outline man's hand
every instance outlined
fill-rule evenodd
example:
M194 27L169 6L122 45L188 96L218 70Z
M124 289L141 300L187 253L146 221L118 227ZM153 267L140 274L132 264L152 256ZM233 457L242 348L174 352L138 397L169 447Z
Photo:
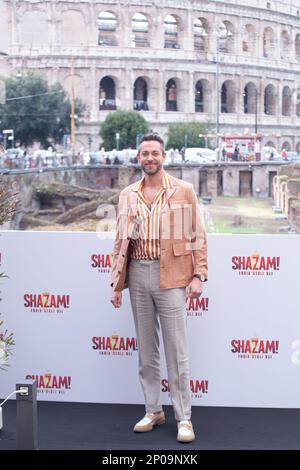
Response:
M198 298L201 296L203 289L202 283L199 278L194 277L190 284L188 285L187 290L187 297L190 298Z
M112 293L111 302L115 308L120 308L122 304L122 291L118 292L117 291L113 291Z

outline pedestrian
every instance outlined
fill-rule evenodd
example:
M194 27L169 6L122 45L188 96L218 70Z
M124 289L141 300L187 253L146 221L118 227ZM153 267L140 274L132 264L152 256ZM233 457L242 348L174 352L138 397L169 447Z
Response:
M239 159L240 153L239 149L239 145L237 144L235 145L234 154L234 161L238 161Z
M283 148L282 151L281 156L282 154L282 159L285 160L287 159L287 152L285 148Z
M162 167L166 157L163 141L158 134L151 133L143 136L140 142L137 158L143 172L142 179L124 189L120 194L118 209L117 228L113 254L111 303L118 309L122 303L122 290L128 286L136 331L139 354L139 376L145 399L146 414L134 427L135 432L150 432L154 426L165 423L165 417L160 398L161 384L159 344L159 327L162 330L172 405L177 423L177 440L181 442L191 442L195 437L191 419L191 399L187 333L186 298L199 298L202 292L203 284L207 278L207 243L197 198L192 185L167 174Z
M227 154L225 145L222 150L222 160L225 161L226 161Z

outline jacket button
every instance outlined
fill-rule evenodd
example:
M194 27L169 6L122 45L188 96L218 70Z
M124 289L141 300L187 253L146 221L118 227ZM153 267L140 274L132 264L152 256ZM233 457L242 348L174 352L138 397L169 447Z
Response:
M120 270L119 272L118 270L118 274L121 274Z
M122 254L122 257L125 258L125 256L126 255Z

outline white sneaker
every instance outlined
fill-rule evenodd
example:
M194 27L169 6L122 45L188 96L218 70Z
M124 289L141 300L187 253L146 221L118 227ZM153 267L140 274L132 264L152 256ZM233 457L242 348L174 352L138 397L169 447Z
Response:
M187 420L183 420L183 421L178 422L177 427L178 425L178 429L177 440L180 442L190 442L194 440L195 439L195 435L193 429L193 427L191 421Z
M161 411L157 413L147 413L142 420L139 421L134 427L134 432L147 432L152 430L154 426L164 424L165 422L165 416L163 411Z

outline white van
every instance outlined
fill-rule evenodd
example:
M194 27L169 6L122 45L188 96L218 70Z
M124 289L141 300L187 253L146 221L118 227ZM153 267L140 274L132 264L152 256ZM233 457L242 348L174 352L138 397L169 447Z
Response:
M185 160L188 164L188 162L195 163L206 163L215 162L217 159L217 155L216 151L206 148L187 148L185 151Z

